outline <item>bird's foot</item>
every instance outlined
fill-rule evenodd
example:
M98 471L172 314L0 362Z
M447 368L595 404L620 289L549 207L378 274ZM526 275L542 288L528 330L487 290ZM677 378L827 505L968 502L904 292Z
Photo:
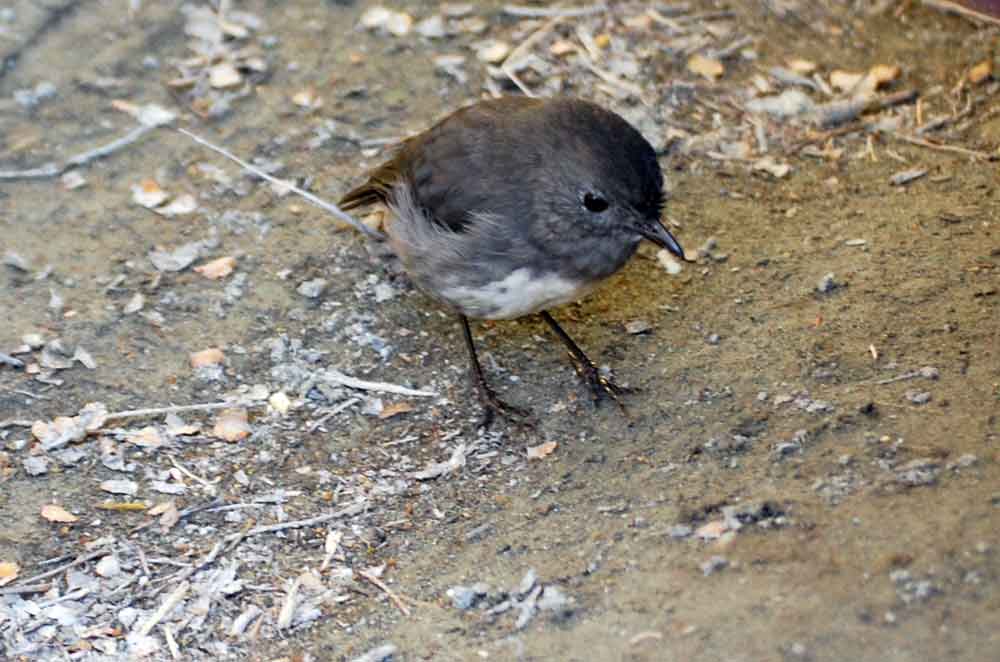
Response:
M584 360L578 360L571 355L574 367L579 377L591 390L595 405L599 405L605 398L609 398L615 402L625 417L630 418L628 410L622 400L622 396L636 391L635 389L619 385L610 374L604 375L596 365L588 359Z
M519 426L531 429L535 428L532 411L508 403L501 399L486 383L476 381L477 394L484 411L477 427L484 429L488 429L498 415Z

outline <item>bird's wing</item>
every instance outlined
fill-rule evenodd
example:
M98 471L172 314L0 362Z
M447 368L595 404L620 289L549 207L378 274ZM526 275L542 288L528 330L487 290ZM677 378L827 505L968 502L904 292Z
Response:
M346 194L340 203L346 210L392 200L392 188L405 182L412 187L414 201L430 220L457 233L463 231L476 215L500 214L515 218L523 210L515 209L519 201L528 202L523 195L516 195L536 157L523 148L523 143L511 139L510 132L515 123L513 116L533 105L522 98L514 102L502 98L461 109L424 132L404 142L391 159L374 170L365 183ZM500 203L503 209L492 209Z

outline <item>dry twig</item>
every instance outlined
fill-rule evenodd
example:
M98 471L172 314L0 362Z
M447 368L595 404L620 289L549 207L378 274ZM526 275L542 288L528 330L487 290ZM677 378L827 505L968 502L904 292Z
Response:
M370 238L380 241L385 241L385 235L367 226L342 210L334 204L325 201L311 193L302 189L287 181L275 177L257 168L224 149L206 140L191 132L181 128L175 129L198 143L236 163L246 170L267 181L287 189L297 194L313 204L334 216Z
M364 571L359 571L358 575L365 579L384 592L402 613L405 616L410 616L410 609L403 603L402 599L383 582L372 574Z

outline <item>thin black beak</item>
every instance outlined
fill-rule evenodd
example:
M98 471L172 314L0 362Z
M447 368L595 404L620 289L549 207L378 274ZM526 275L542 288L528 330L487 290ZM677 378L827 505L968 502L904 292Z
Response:
M682 247L669 231L658 221L652 221L650 222L644 222L636 226L635 229L642 237L669 251L682 260L686 260Z

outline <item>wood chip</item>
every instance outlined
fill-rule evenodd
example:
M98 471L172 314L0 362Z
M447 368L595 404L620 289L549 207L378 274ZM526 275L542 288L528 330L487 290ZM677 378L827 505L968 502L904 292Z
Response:
M861 81L865 76L863 73L851 72L840 70L834 70L830 75L830 84L835 88L842 91L848 91L854 89Z
M794 58L787 61L787 67L798 74L809 75L816 71L817 67L816 63L811 61L799 58Z
M0 586L4 586L17 578L21 567L17 564L12 562L0 562Z
M549 441L535 446L527 447L526 454L528 459L543 459L551 454L556 450L558 443L554 441Z
M986 81L993 76L993 61L989 59L981 62L971 67L966 76L967 80L970 84L977 85Z
M901 68L897 65L890 65L880 64L872 67L867 74L872 83L874 89L878 89L887 85L893 82L899 78L901 74Z
M68 523L72 523L78 521L78 517L70 513L62 507L54 504L47 504L42 506L40 513L43 518L51 522Z
M222 411L216 419L216 422L213 428L213 435L218 438L231 442L235 442L243 439L250 435L252 431L248 421L248 412L244 409L228 409Z
M224 362L224 354L220 348L209 348L198 352L195 352L190 355L190 363L192 368L198 368L204 366L216 365Z
M209 279L221 279L231 274L235 267L236 263L236 258L232 256L225 256L214 260L194 268L194 271Z
M148 209L151 209L159 206L166 202L169 196L159 185L155 180L149 179L144 179L139 184L132 187L132 201Z
M394 403L384 407L378 415L379 419L388 419L414 410L414 406L408 402L404 401L400 402Z
M689 59L687 63L687 69L691 72L700 75L710 81L714 81L721 77L725 72L725 68L721 61L698 54L694 54Z
M209 82L211 87L219 89L229 88L238 86L243 82L243 77L233 64L225 62L213 66L209 70Z

